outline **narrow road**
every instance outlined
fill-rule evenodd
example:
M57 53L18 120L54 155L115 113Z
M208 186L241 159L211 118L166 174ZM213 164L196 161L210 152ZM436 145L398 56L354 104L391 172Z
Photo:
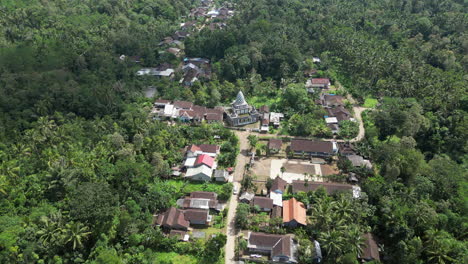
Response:
M227 217L227 231L226 229L227 241L225 247L225 264L231 264L235 263L234 259L235 255L235 246L237 231L235 227L235 223L234 219L236 210L238 203L238 194L236 195L232 194L229 204L229 209ZM249 158L247 154L249 149L249 144L247 138L250 132L240 131L235 131L235 134L238 136L240 145L240 151L237 157L237 161L235 169L233 176L233 183L240 191L240 181L242 180L245 168L245 164L247 163Z
M365 131L364 124L362 118L362 112L366 110L368 110L368 108L361 107L357 106L353 107L354 112L354 116L356 120L359 124L359 131L357 137L354 138L348 141L352 142L357 142L363 139L365 135Z

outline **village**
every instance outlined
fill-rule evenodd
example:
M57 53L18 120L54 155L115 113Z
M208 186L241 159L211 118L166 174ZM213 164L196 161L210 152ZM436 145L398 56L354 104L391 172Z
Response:
M360 170L372 170L372 163L359 154L354 145L364 136L364 130L360 114L364 109L348 105L352 98L336 94L337 90L329 78L316 77L317 70L310 70L303 73L307 78L304 88L310 96L314 96L314 103L322 107L327 113L322 119L333 134L328 138L315 138L284 136L274 133L282 124L286 114L270 111L268 104L257 108L249 103L243 92L239 91L230 105L221 105L210 108L187 101L165 99L163 95L153 103L149 118L174 125L187 125L216 124L232 129L239 138L240 151L236 158L235 167L218 166L222 146L214 144L192 144L183 149L184 161L171 168L171 178L191 182L212 182L229 185L232 192L230 199L220 199L217 192L195 191L178 198L176 206L154 214L153 225L161 229L169 236L188 243L197 239L206 239L218 232L226 233L225 263L241 263L245 261L265 263L297 263L299 245L293 231L307 227L311 217L312 209L315 205L298 198L316 192L324 192L328 195L347 194L348 199L360 199L359 177L353 172L353 168ZM188 18L173 35L165 38L158 44L161 54L170 54L176 58L176 64L165 63L151 68L142 68L136 72L136 76L145 77L164 78L189 88L197 82L209 82L212 72L210 59L184 57L184 39L206 27L212 30L222 30L236 11L225 6L216 8L213 1L202 1L201 6L192 10ZM379 260L379 251L375 237L370 233L363 233L364 246L359 257L360 262ZM342 120L359 123L359 132L356 138L346 140L337 138ZM309 249L313 252L315 262L320 263L322 254L319 241L314 240L314 247ZM243 209L246 218L253 219L255 223L239 227L239 219ZM139 57L122 55L120 59L139 64ZM313 57L313 62L319 66L321 58ZM154 97L155 89L150 89L149 98Z

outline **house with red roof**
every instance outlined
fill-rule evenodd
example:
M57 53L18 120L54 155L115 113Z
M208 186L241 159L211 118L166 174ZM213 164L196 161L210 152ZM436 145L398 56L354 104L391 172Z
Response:
M306 209L303 203L298 201L294 198L291 199L286 201L283 201L283 222L285 226L294 227L300 226L304 226L307 224L306 221Z
M213 157L210 156L206 154L202 154L197 156L194 166L196 167L198 166L205 165L213 169L217 168L216 167L216 163Z
M306 87L309 92L314 93L316 89L328 89L331 84L329 79L327 78L311 78L313 79L309 79L306 83Z

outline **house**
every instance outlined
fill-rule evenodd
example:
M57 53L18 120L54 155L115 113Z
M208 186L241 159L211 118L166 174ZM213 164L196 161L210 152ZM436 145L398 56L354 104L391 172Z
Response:
M175 40L183 40L189 36L190 36L190 33L183 31L176 31L172 37Z
M253 232L249 232L247 240L248 240L247 248L250 253L256 253L266 255L270 257L273 262L292 263L297 263L296 258L295 260L296 249L291 236L287 235L276 235L263 233Z
M313 63L321 63L321 59L317 57L313 57L312 61L313 59Z
M303 203L298 201L294 198L291 199L286 201L283 201L283 223L285 226L292 227L303 226L307 225L306 220L306 209Z
M192 21L188 21L184 23L180 23L182 24L180 25L182 30L186 30L193 29L196 25L197 21L193 20Z
M340 130L339 127L340 126L336 123L330 123L332 124L327 124L327 127L330 128L331 132L334 134L338 134Z
M281 150L282 146L282 140L280 139L276 139L270 138L268 144L268 150L270 154L278 153Z
M151 75L149 76L162 77L172 77L174 74L174 70L171 65L166 64L162 64L155 68L143 68L138 71L137 71L136 75L140 76Z
M269 113L270 111L269 107L267 105L263 105L259 108L258 112L259 110L259 113L263 114L265 113Z
M211 198L205 197L201 196L203 197L186 197L182 199L177 200L177 205L182 208L187 209L202 209L206 210L210 209L217 210L218 208L218 202L216 198L217 197Z
M265 212L269 212L272 210L273 206L273 201L271 198L256 196L253 199L253 201L252 206L257 207L257 206L261 209L259 210Z
M269 199L270 197L273 201L273 205L276 206L282 207L283 205L282 195L281 193L271 192L269 194Z
M212 157L216 157L220 152L220 147L219 145L209 144L204 144L196 145L192 144L186 148L186 157L195 157L202 154L208 155Z
M344 106L344 97L337 95L326 94L324 95L323 95L321 100L322 106L327 108L342 107Z
M227 182L229 178L229 173L225 170L215 170L215 174L214 175L215 181L220 182Z
M205 165L213 169L217 168L216 167L216 164L213 157L210 156L206 154L202 154L197 156L194 165L195 167L203 165Z
M181 49L172 47L171 47L166 50L167 52L172 54L177 57L180 55L181 51Z
M208 166L203 164L203 165L191 168L188 168L186 173L184 177L189 179L193 181L211 181L213 172L213 169Z
M212 219L212 216L210 215L208 210L192 209L188 209L184 211L185 220L191 223L189 224L191 225L209 225Z
M177 100L173 102L174 107L178 108L176 109L185 110L191 110L193 106L193 104L192 102L184 101L179 101Z
M274 180L271 187L270 191L273 192L281 194L283 194L285 190L287 185L288 185L287 181L286 181L278 176L274 179Z
M270 115L269 113L264 113L262 117L261 125L260 130L260 132L265 133L267 133L269 131Z
M328 116L333 117L335 117L337 120L339 122L352 119L352 116L350 112L342 106L339 106L335 108L331 108L327 109L328 115Z
M343 156L353 155L356 154L356 150L353 144L351 143L338 143L339 150L339 154Z
M380 261L379 249L374 236L370 233L367 233L363 235L364 241L364 245L365 245L359 258L362 262L375 261Z
M305 155L310 156L327 157L335 155L338 151L337 143L328 141L320 141L302 140L294 139L291 141L290 150L296 155Z
M282 213L283 209L282 206L274 206L271 213L271 218L282 218Z
M140 63L142 60L143 59L139 56L127 56L123 54L118 58L122 61L127 61L125 60L135 63Z
M312 78L306 82L306 87L310 93L316 91L313 89L328 89L331 84L329 79L327 78ZM310 90L311 88L312 90L312 91Z
M170 229L187 230L190 224L185 218L184 213L184 211L176 208L175 207L171 207L165 212L155 216L157 217L156 224L161 227L165 229Z
M325 121L327 125L330 124L338 124L338 121L336 117L325 117Z
M241 90L237 95L236 100L231 104L232 108L226 109L227 119L228 123L232 126L240 126L257 122L260 117L260 113L252 106L248 105Z
M270 115L270 119L269 117L270 123L275 127L273 128L278 128L280 125L280 121L284 118L284 114L283 113L279 113L271 112Z
M292 193L304 192L308 192L315 191L320 188L324 188L327 194L331 195L338 192L351 192L354 198L359 198L361 190L359 186L354 186L354 185L338 183L326 182L308 182L297 180L292 180Z
M372 165L370 161L366 159L359 155L355 155L355 154L353 155L349 155L345 157L351 162L354 167L362 167L370 169L372 169Z
M184 231L180 230L171 230L169 234L169 237L174 237L176 238L180 241L185 241L185 242L189 241L189 237L191 236Z
M190 192L190 198L199 198L204 199L217 200L218 195L216 194L218 193L212 192L200 191Z
M245 192L239 197L239 201L245 203L249 204L254 199L255 195L254 193Z

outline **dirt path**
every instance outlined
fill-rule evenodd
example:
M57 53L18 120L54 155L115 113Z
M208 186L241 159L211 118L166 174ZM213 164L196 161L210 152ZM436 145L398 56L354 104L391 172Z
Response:
M365 135L365 131L364 124L362 118L362 112L366 110L368 110L368 108L360 107L357 106L353 107L354 112L354 116L356 120L359 124L359 131L357 137L354 138L349 141L351 142L357 142L363 139Z
M238 195L232 194L229 204L229 209L227 217L227 231L226 229L227 240L225 248L225 264L231 264L235 263L234 259L235 255L235 243L237 232L235 225L234 219L236 210L238 203ZM248 154L249 144L247 138L249 134L248 132L239 131L235 131L235 132L239 139L240 147L240 152L237 157L237 161L233 177L233 183L240 191L240 181L242 180L245 168L245 165L248 161Z

